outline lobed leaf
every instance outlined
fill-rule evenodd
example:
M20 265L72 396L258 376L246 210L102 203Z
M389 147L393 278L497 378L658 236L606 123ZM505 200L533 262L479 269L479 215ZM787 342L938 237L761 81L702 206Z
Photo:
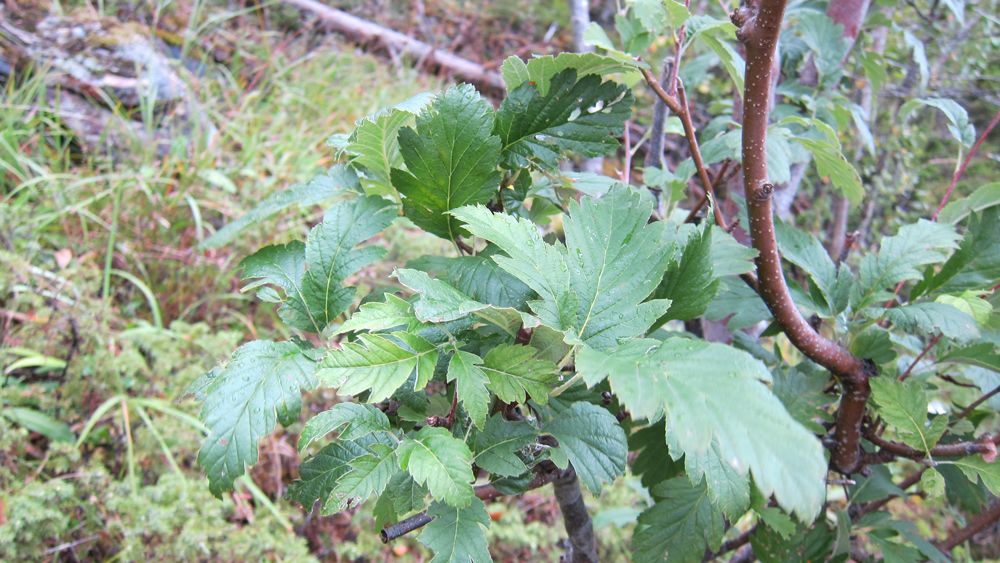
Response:
M339 388L340 394L353 395L371 389L368 402L378 402L387 398L403 385L415 370L417 375L414 391L422 389L433 373L438 357L437 347L418 336L403 332L397 332L390 335L407 346L402 347L394 341L380 335L362 334L357 337L362 344L347 341L340 350L333 350L322 360L317 376L327 385Z
M482 526L489 527L491 519L482 501L474 498L468 506L459 508L438 502L433 502L426 513L434 517L417 539L435 554L430 563L488 563L492 561Z
M576 402L568 409L560 413L542 427L541 432L554 436L559 441L559 449L565 453L583 484L595 495L600 495L603 482L612 483L616 476L624 474L628 447L625 434L615 417L606 410L586 402Z
M660 563L667 557L669 561L680 563L698 563L704 556L707 548L714 551L720 547L726 529L722 513L713 506L704 480L695 486L685 477L679 477L655 486L650 492L659 500L639 516L639 523L642 527L632 538L633 563Z
M402 441L396 451L400 467L409 472L417 483L426 485L435 498L455 508L468 507L475 498L471 482L475 480L471 467L472 455L465 443L455 438L444 428L425 426L413 438Z

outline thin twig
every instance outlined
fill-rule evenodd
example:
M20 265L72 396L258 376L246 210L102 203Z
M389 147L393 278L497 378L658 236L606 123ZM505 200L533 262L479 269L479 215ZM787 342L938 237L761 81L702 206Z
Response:
M706 563L715 559L731 551L736 550L745 545L749 542L751 537L757 529L757 525L755 525L735 538L728 540L723 543L718 551L709 554L702 558L703 563Z
M947 203L958 181L969 163L986 137L1000 121L1000 109L974 145L965 159L955 173L945 195L933 215L932 220L936 222L940 213Z
M915 460L930 458L946 458L963 457L978 454L995 454L997 450L994 442L1000 439L1000 434L996 437L985 434L974 442L962 442L937 446L931 449L930 453L902 444L883 439L869 427L865 427L862 431L865 439L880 447L884 451L892 455ZM893 461L888 455L881 458L875 458L879 461L886 462Z
M978 406L990 398L997 394L1000 390L1000 385L978 399L972 403L957 415L957 419L961 419L964 418L974 410Z
M903 374L899 377L899 381L905 381L910 375L917 364L929 351L932 347L936 345L941 338L943 333L939 333L933 337L926 347L922 351L914 360Z
M706 191L689 213L684 223L689 223L693 221L697 214L708 200L708 194ZM714 189L718 188L726 175L731 160L727 159L723 164L712 183ZM714 202L717 207L718 202Z
M942 541L934 544L939 550L946 553L949 552L956 546L964 543L993 523L1000 519L1000 498L992 502L987 509L971 520L971 522L964 528Z

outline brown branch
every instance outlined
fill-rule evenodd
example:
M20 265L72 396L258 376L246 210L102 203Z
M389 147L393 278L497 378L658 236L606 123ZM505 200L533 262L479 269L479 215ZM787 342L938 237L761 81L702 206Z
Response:
M936 221L940 213L947 203L958 181L964 172L965 169L987 136L997 124L1000 120L1000 109L974 145L965 159L955 173L945 195L932 217L932 221Z
M425 510L408 518L384 528L380 533L381 542L386 543L426 525L433 520L434 516L427 515ZM539 488L553 481L563 473L559 471L546 471L541 469L525 490L531 490ZM485 484L474 487L476 497L481 500L486 501L505 496L491 484Z
M593 527L593 523L583 498L581 487L575 471L571 465L564 471L553 471L558 477L553 480L554 490L554 495L559 505L563 517L564 525L568 535L569 545L564 561L571 563L598 563L597 547Z
M863 430L864 438L879 447L881 452L886 452L891 455L882 456L885 462L893 461L892 456L896 456L916 460L931 458L948 458L963 457L977 454L996 455L997 450L995 441L1000 441L1000 433L995 437L985 434L973 442L962 442L937 446L930 450L930 456L924 451L913 448L907 445L887 440L881 437L870 427L866 426ZM880 459L878 456L873 459Z
M731 551L737 550L748 543L751 537L757 529L757 525L755 525L735 538L725 541L721 546L719 550L713 553L709 553L704 556L702 562L706 563L715 559Z
M809 358L829 370L840 379L844 390L839 413L831 465L833 469L848 474L858 471L863 463L860 447L860 429L870 391L869 377L878 374L874 363L856 358L838 344L823 337L812 328L796 307L786 284L775 235L771 196L773 187L768 178L766 143L770 109L773 63L786 0L752 0L732 13L731 19L738 28L737 36L747 47L747 63L744 98L743 141L743 167L750 233L753 247L760 251L756 261L760 295L791 342Z
M663 88L652 73L647 69L642 69L643 75L649 85L661 100L681 119L694 163L703 187L715 202L714 211L717 225L724 229L728 228L725 220L718 205L713 188L703 161L689 109L683 84L678 81L678 98L671 97Z
M910 375L912 371L920 360L927 354L932 347L936 345L941 338L943 333L939 333L933 337L928 344L914 360L903 374L899 377L899 381L905 381Z
M968 406L956 416L958 420L964 418L974 410L978 406L990 398L997 394L1000 390L1000 386L998 386L975 401Z
M990 504L987 509L971 520L968 525L943 541L934 543L935 547L943 552L948 553L956 546L964 543L978 533L982 531L987 527L1000 519L1000 499L996 499Z
M692 222L697 214L708 201L708 192L705 192L689 213L684 223L688 223ZM712 182L713 192L719 186L726 175L731 159L726 159ZM718 206L717 200L714 205Z

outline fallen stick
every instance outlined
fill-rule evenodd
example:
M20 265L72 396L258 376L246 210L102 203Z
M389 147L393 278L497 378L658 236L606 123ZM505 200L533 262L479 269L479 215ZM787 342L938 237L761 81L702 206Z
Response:
M356 17L313 0L283 0L284 3L315 14L333 30L343 34L353 41L362 42L379 41L391 51L401 54L410 54L415 61L424 60L437 64L444 70L491 89L505 90L503 79L499 73L485 69L482 65L433 47L406 35Z

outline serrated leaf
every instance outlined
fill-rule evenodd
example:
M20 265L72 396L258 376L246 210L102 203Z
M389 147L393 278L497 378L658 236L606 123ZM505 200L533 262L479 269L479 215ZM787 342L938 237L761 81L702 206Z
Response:
M328 171L307 182L295 184L267 198L254 208L237 219L228 223L212 235L199 244L199 249L218 248L228 243L252 226L294 205L305 206L319 204L347 191L360 191L358 176L353 169L344 164L337 164Z
M394 510L398 515L402 515L423 509L425 499L429 492L426 486L416 482L408 472L400 471L391 478L388 486L385 495L391 497Z
M338 403L329 409L314 416L305 425L300 435L298 446L300 452L311 442L323 437L333 431L340 430L339 440L353 440L368 434L380 431L388 431L390 427L389 420L382 411L371 405L352 403Z
M983 292L966 291L959 295L941 295L937 297L936 302L950 305L972 317L978 326L988 326L991 317L993 313L993 307L991 303L983 299Z
M659 501L640 515L638 521L643 528L634 535L632 545L634 563L660 563L668 556L670 562L685 563L696 563L701 561L706 551L706 546L713 551L721 545L725 529L725 523L721 512L714 509L705 482L693 486L686 477L680 477L657 485L651 492Z
M832 417L822 408L832 402L833 398L823 392L829 381L829 374L824 371L808 374L797 366L791 366L786 369L777 369L773 372L774 376L773 390L793 418L808 429L822 435L826 430L816 419L832 421Z
M795 136L790 138L801 144L812 153L820 177L829 177L834 187L841 193L848 198L852 205L858 205L864 197L864 191L860 175L835 144L822 140Z
M914 544L921 553L930 561L934 563L949 563L950 559L922 536L922 533L916 525L911 522L899 520L894 520L890 522L890 526L898 532L902 536ZM924 475L933 474L941 475L934 468L928 468ZM943 493L944 484L943 480L940 484Z
M640 450L632 462L631 470L633 475L641 475L641 482L644 487L649 488L658 483L671 479L684 471L684 465L679 461L683 459L683 452L678 453L678 460L674 458L666 443L665 428L665 420L661 420L647 427L634 432L629 438L629 451Z
M386 229L395 215L394 209L388 202L376 197L360 197L353 200L336 204L324 215L324 221L311 231L307 244L295 241L285 245L267 246L241 261L240 265L244 270L242 278L255 280L241 288L243 292L258 288L265 284L273 284L287 293L279 312L283 320L297 329L319 333L354 300L355 287L340 287L343 280L382 256L386 250L375 246L356 249L352 247Z
M568 457L581 481L595 496L600 494L603 482L612 483L616 476L624 474L628 448L625 434L615 417L606 410L586 402L576 402L568 409L557 415L541 428L541 432L554 436L559 441L559 448Z
M742 472L750 471L764 495L775 494L780 505L803 520L811 519L818 511L824 498L826 465L821 446L813 434L794 421L780 402L762 382L772 379L764 365L747 353L720 344L674 338L664 341L634 340L608 355L586 347L577 356L577 370L590 385L607 377L614 392L635 418L649 418L665 412L668 428L674 429L680 447L689 455L705 452L717 436L725 461Z
M454 212L476 235L492 241L509 255L492 257L501 267L520 279L540 295L542 300L528 303L545 325L560 331L572 330L588 345L603 349L617 346L620 342L644 332L670 305L660 300L645 301L659 281L669 259L669 249L659 242L662 229L646 224L652 209L648 203L642 203L638 193L624 187L614 189L599 200L586 199L570 204L570 216L563 221L567 247L549 245L543 241L536 227L529 222L491 213L484 208L466 208Z
M357 458L369 454L370 450L361 443L373 443L372 437L368 436L357 441L347 440L330 443L314 455L307 458L299 466L300 478L292 483L286 495L287 500L299 503L309 511L318 499L325 503L336 486L339 479L351 470L350 462Z
M412 311L412 305L408 302L391 294L385 294L385 302L371 302L364 304L352 315L350 319L341 326L337 334L366 330L374 332L387 330L405 325L408 332L414 332L421 324Z
M411 121L415 116L420 114L433 99L433 94L421 93L395 105L358 120L356 128L345 150L356 155L354 162L366 167L372 179L384 193L392 193L390 176L392 168L401 166L402 160L399 152L398 133L399 129Z
M491 257L500 251L492 244L475 256L468 256L452 259L447 268L447 276L454 281L455 288L477 301L501 308L512 308L518 310L526 310L526 302L535 296L534 292L525 284L511 274L499 267Z
M872 51L865 51L860 54L860 60L866 75L871 82L874 93L880 92L888 80L888 74L885 67L885 62L881 55Z
M841 311L846 305L850 284L853 280L848 269L843 268L843 275L838 276L837 269L823 245L814 235L795 228L780 221L775 221L775 233L783 258L798 266L807 273L820 291L830 309L828 317Z
M538 431L535 427L526 422L505 422L500 414L490 417L486 423L484 430L478 433L475 444L475 456L474 460L477 465L493 474L513 477L523 474L528 468L514 452L535 441Z
M872 399L878 404L880 413L884 421L893 426L900 432L900 437L907 445L928 453L936 444L947 428L947 415L935 416L930 426L926 426L928 401L925 391L919 383L912 381L903 382L887 377L871 379Z
M381 495L392 477L398 472L399 468L395 452L392 447L382 444L374 444L368 448L374 453L364 455L356 458L349 463L351 470L339 478L328 505L335 506L337 511L356 506L369 498L371 494Z
M417 376L414 391L419 391L429 380L437 362L438 352L435 346L422 338L405 332L398 332L391 335L405 344L408 349L403 348L395 342L379 335L361 334L357 339L363 344L344 342L340 350L331 350L321 363L317 377L327 385L338 388L341 394L354 395L371 388L369 402L379 402L391 396L410 376L416 369Z
M750 327L772 318L770 311L754 290L750 288L741 280L732 280L722 279L715 299L710 305L706 313L706 318L712 321L719 321L728 318L727 325L727 330L733 332Z
M945 223L957 224L974 212L980 212L991 207L1000 205L1000 182L995 182L983 186L977 189L965 199L951 202L944 207L939 215L938 220Z
M538 83L525 82L511 90L497 111L494 133L502 139L501 159L504 166L511 169L525 168L534 161L554 170L561 151L572 151L584 157L601 156L618 145L617 138L623 130L625 121L630 117L633 98L626 86L610 81L603 82L599 76L578 74L576 69L569 68L552 76L547 93Z
M486 387L490 382L489 378L477 365L483 361L478 355L459 350L454 353L450 360L447 375L447 382L456 381L456 392L477 428L483 428L486 423L490 401L490 396Z
M431 503L427 514L434 517L417 539L435 553L430 563L488 563L492 561L482 526L489 527L490 519L483 502L473 498L471 504L462 508L457 508L438 502Z
M902 545L896 542L873 536L872 535L871 539L875 546L881 550L884 563L917 563L923 559L920 551L912 547Z
M668 29L676 31L690 18L690 13L685 5L672 0L631 0L632 7L639 20L648 31L655 35L661 35Z
M939 330L947 337L962 343L967 343L979 337L980 333L975 318L950 304L934 302L924 302L885 309L885 317L901 329L909 332L913 332L919 329L929 334Z
M713 440L712 446L702 454L685 454L685 467L687 475L692 484L696 486L703 478L708 488L710 497L712 501L730 521L737 521L746 511L750 505L750 483L747 475L739 472L724 460L718 440Z
M968 225L968 229L958 250L951 256L938 273L922 292L929 293L939 289L946 292L956 292L974 289L991 289L1000 277L1000 206L995 206L978 214L973 213Z
M750 538L754 556L762 563L807 563L826 559L835 540L834 536L823 521L819 521L809 528L801 527L787 540L777 531L765 526L758 526L755 533Z
M957 460L949 461L947 463L958 466L969 479L974 483L980 478L985 486L995 495L1000 494L1000 463L990 462L986 462L981 455L974 455Z
M557 384L558 372L555 363L536 358L537 350L529 346L501 344L488 352L480 367L490 381L490 388L500 400L509 403L525 403L528 396L537 403L544 405L548 400L548 393Z
M702 33L700 38L708 47L718 55L725 69L733 81L736 93L744 91L745 71L745 61L737 50L728 40L724 40L720 37L721 33ZM772 178L773 181L780 182L780 179ZM770 144L770 135L767 142ZM671 3L669 0L664 3Z
M970 123L966 110L954 100L943 98L930 98L922 99L918 98L908 101L900 107L899 114L901 122L906 122L914 110L921 106L927 106L935 108L941 111L949 121L948 128L954 138L967 147L971 147L976 140L975 126Z
M600 77L612 74L632 72L640 68L649 68L648 64L633 60L625 61L612 57L599 55L592 53L561 53L556 56L534 56L527 64L517 56L508 57L500 67L509 94L526 82L533 82L542 96L548 94L552 77L568 69L576 70L577 76L596 75Z
M653 330L672 320L689 320L703 315L714 298L720 282L713 270L712 249L712 225L707 221L689 238L683 248L680 260L671 260L660 283L652 295L656 299L670 300L670 306L666 313L657 319L649 329Z
M946 256L945 251L956 248L959 237L952 226L928 221L921 219L917 223L905 225L900 228L897 235L883 238L879 252L866 255L861 262L860 271L860 283L857 287L857 295L852 295L852 303L858 303L857 310L888 298L880 291L894 286L900 282L923 278L922 273L917 269L944 260Z
M491 133L494 126L494 115L490 104L480 96L473 86L467 84L452 87L436 97L429 108L416 119L416 131L408 127L399 130L399 146L407 170L394 168L391 173L392 184L405 198L403 205L406 216L418 226L438 236L452 240L461 234L457 221L445 212L463 206L487 202L496 195L500 182L500 174L497 168L501 140Z
M323 221L311 230L305 249L306 270L301 283L301 294L310 312L311 321L321 330L343 312L353 301L356 289L352 287L341 288L341 283L362 268L374 262L385 254L385 249L376 245L354 249L356 245L380 233L391 224L396 215L396 207L385 200L375 197L360 197L351 201L333 206L324 216Z
M879 365L886 365L896 359L897 355L894 350L889 331L876 325L867 328L854 337L849 348L851 353L861 359L870 359Z
M206 391L200 417L210 431L198 455L198 461L208 475L211 492L218 497L225 491L231 490L236 479L245 473L245 467L258 461L258 445L260 438L270 433L278 421L287 426L297 419L301 405L301 392L316 387L314 352L293 342L253 341L238 348L224 368L214 379Z
M400 443L396 451L400 467L409 472L417 483L426 484L434 498L457 508L467 507L474 499L474 492L470 483L475 480L471 467L472 455L465 443L455 438L444 428L425 426L411 439L407 439Z

